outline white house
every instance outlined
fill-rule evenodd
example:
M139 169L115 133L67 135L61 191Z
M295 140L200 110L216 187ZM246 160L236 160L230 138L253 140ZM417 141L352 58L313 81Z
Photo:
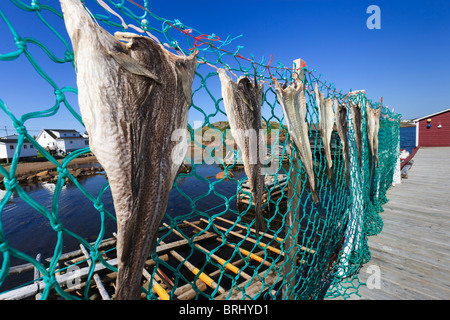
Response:
M64 155L76 150L90 146L89 145L89 138L81 135L80 133L75 130L53 129L43 129L39 134L36 140L40 145L50 152L54 152L59 155Z
M4 137L0 138L0 159L7 159L8 162L13 156L16 151L18 142L18 135L11 135ZM25 139L20 152L20 158L28 158L37 156L37 152L33 145L29 141Z

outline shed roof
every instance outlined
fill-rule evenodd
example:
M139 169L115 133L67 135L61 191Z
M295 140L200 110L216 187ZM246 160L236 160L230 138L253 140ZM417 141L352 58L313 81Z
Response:
M3 144L9 143L13 143L17 144L18 143L18 139L8 139L0 138L0 143L5 143ZM26 139L24 139L24 143L31 143Z
M444 113L450 111L450 107L449 109L447 109L431 114L418 118L412 120L415 122L417 122L426 118L427 118L438 115L439 114Z
M36 140L38 140L41 134L46 133L52 138L56 140L78 139L84 138L78 131L71 129L42 129L42 130L39 134ZM74 133L78 134L77 135L77 136L62 137L58 137L53 133L55 132Z

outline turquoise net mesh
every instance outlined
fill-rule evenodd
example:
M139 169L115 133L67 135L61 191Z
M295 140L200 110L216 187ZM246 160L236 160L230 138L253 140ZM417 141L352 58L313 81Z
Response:
M99 24L110 32L123 31L149 34L173 51L187 55L195 49L199 50L197 70L193 85L189 122L188 153L185 162L185 170L180 171L171 190L169 204L159 235L157 255L150 257L146 269L147 277L142 289L146 299L180 299L187 285L193 299L298 299L347 298L356 293L361 283L357 280L358 270L371 258L367 238L381 231L383 224L379 214L387 201L386 192L392 182L399 152L399 116L380 104L373 102L362 92L351 94L343 93L305 66L300 73L306 86L307 116L319 204L313 203L305 171L295 149L291 147L289 132L271 80L275 77L280 83L289 82L299 75L292 68L265 58L259 61L240 55L242 47L234 45L238 37L222 39L215 35L206 35L178 20L164 19L152 13L149 1L85 1L85 5ZM49 106L23 114L20 106L11 104L0 95L0 109L2 120L7 119L18 135L14 155L0 166L0 218L0 293L9 294L20 289L33 295L39 292L41 299L50 299L60 296L66 299L92 299L98 273L111 295L117 266L114 262L114 247L115 216L107 180L93 189L70 168L76 160L90 153L89 147L78 149L60 159L39 144L35 132L28 129L42 118L71 118L78 125L83 125L76 98L74 58L58 2L12 0L0 5L2 40L9 44L8 50L0 53L0 66L13 63L27 66L27 76L44 88ZM263 126L266 131L268 150L266 184L262 205L267 227L262 236L257 237L254 232L254 216L251 195L246 184L247 178L240 165L240 154L228 140L230 134L216 68L224 68L237 75L245 75L266 81L263 103ZM332 134L333 181L325 173L326 161L317 125L319 121L314 89L316 83L325 97L335 98L344 103L351 101L360 105L362 113L362 134L361 165L357 160L357 150L352 123L349 116L350 184L346 185L342 143L336 131ZM33 145L40 156L54 165L52 191L45 201L34 196L33 190L26 186L26 179L17 172L26 143ZM64 193L71 189L82 200L90 226L88 237L80 229L87 228L80 217L78 229L67 223ZM366 127L366 108L381 108L379 139L379 166L373 166ZM46 222L46 228L21 228L28 222L12 218L18 200L26 206L29 215ZM48 259L36 259L40 247L16 241L18 234L27 233L30 239L46 238L43 233L51 234L44 244ZM35 34L31 28L22 28L20 19L33 19L34 23L45 27L50 36ZM81 259L67 258L66 250L74 251L80 244L85 248L90 259L80 253ZM83 284L77 293L68 283L74 273ZM2 73L2 83L12 76ZM39 273L34 279L30 273L34 268ZM105 240L112 242L111 248L105 249ZM162 294L157 284L161 284L166 295ZM170 248L177 241L182 244Z

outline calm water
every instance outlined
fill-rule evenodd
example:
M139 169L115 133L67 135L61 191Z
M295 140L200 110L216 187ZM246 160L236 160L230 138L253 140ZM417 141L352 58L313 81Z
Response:
M216 165L198 165L195 170L188 175L177 179L176 188L171 191L167 209L167 215L172 218L176 217L181 220L185 219L196 210L213 214L224 211L227 199L231 198L230 205L232 209L236 209L236 194L237 182L233 180L219 181L214 177L222 170ZM56 234L51 227L48 219L30 206L15 193L1 212L3 230L11 246L34 257L39 253L44 257L52 256L56 241ZM67 183L62 189L59 199L59 218L64 227L89 241L95 241L99 235L101 222L99 213L94 206L73 183ZM55 185L51 183L38 183L23 187L27 194L38 203L51 211ZM82 187L96 198L107 181L104 175L99 175L82 178L78 180ZM114 215L113 201L109 187L101 198L105 209ZM79 249L79 244L77 240L65 235L63 252ZM116 228L116 223L113 219L105 217L105 238L111 237ZM234 178L238 181L246 174L241 170L233 170ZM25 262L13 257L10 262L12 266ZM6 191L0 189L0 200ZM0 264L4 258L0 254ZM189 200L193 198L194 204Z
M414 127L408 127L404 128L400 128L400 144L401 148L406 150L409 152L413 152L411 151L415 148L416 132L416 128Z

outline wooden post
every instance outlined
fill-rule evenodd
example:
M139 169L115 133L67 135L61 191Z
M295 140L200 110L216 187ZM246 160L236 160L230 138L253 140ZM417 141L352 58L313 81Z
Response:
M306 65L305 61L299 58L293 61L294 74L293 72L293 79L297 81L300 80L300 81L304 81L304 70L301 69L304 67L306 67Z

